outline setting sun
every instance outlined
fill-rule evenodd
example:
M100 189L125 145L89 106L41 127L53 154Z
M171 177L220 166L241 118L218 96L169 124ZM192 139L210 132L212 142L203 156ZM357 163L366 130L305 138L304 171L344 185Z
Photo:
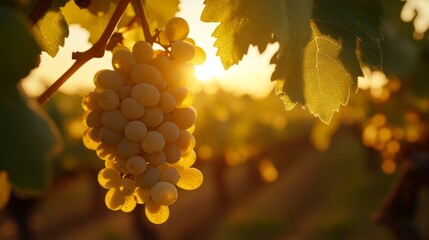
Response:
M195 66L195 73L198 80L202 82L206 82L212 79L217 78L223 78L225 73L225 71L220 63L211 59L208 59L204 64L197 66Z

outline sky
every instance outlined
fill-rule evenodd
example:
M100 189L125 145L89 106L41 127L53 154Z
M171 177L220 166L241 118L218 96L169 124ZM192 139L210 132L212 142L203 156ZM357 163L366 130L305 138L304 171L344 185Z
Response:
M206 23L199 20L203 7L203 0L182 0L179 6L180 10L177 15L186 19L190 26L190 31L189 36L195 40L197 45L201 47L205 50L207 57L206 63L196 68L197 77L200 77L202 85L212 86L214 81L222 88L237 95L247 94L255 98L262 98L271 93L274 85L270 80L271 73L274 69L274 65L269 65L270 58L278 48L277 44L271 46L261 55L255 47L250 47L248 53L240 63L225 71L222 66L220 58L216 56L217 49L213 47L215 40L211 35L218 23ZM23 85L29 95L34 96L40 95L46 88L66 71L73 63L71 56L72 52L79 51L84 51L92 46L87 40L89 36L88 32L76 25L70 26L70 34L55 58L50 57L47 53L42 53L42 60L39 68L33 70L29 76L23 81ZM94 58L78 70L59 90L69 94L73 94L77 93L83 95L93 88L92 76L100 69L112 69L110 61L111 57L111 52L106 52L104 58Z

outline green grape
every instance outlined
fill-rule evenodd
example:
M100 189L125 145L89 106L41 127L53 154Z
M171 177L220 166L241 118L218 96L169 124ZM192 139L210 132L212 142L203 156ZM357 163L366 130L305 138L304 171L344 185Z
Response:
M130 86L124 85L122 86L120 86L117 91L119 97L121 101L127 98L130 98L131 96L131 92L132 88Z
M116 147L116 146L109 145L102 143L97 147L96 152L97 155L100 159L105 160L112 160L117 156Z
M141 147L139 143L133 142L127 139L128 138L123 138L119 143L117 146L117 152L120 156L125 157L131 157L139 154L141 150Z
M191 61L190 62L191 64L196 65L200 65L204 63L206 59L206 55L204 50L200 47L198 46L194 46L195 51L195 55Z
M162 150L163 149L165 145L165 141L163 137L159 132L155 131L149 131L146 136L144 140L141 143L141 148L147 153L152 154L150 153L155 153Z
M147 127L152 128L159 126L163 121L164 115L162 111L159 107L148 107L150 108L146 108L146 110L144 114L141 119L141 120Z
M173 121L172 114L170 113L165 113L164 116L164 121L166 122L169 121L167 122L172 122Z
M160 93L163 92L167 91L167 90L169 87L167 82L163 79L162 79L160 84L156 86L157 88L160 92Z
M150 188L145 188L137 187L134 192L133 194L135 197L138 204L143 204L149 201L150 199Z
M180 150L175 144L169 143L170 144L166 144L163 150L164 154L165 152L166 159L165 161L169 163L175 163L179 160L181 156L181 152Z
M168 182L159 182L157 183L151 187L150 196L154 203L161 205L167 205L167 206L171 205L176 201L178 196L178 192L175 186L172 184Z
M98 104L98 99L99 93L94 91L90 91L82 100L82 107L85 111L89 111L100 110L100 108Z
M158 89L152 85L150 84L144 83L140 83L133 87L133 88L131 93L132 97L145 107L151 107L155 106L158 102L160 98L160 93Z
M158 69L161 73L164 76L170 72L171 70L171 62L169 58L167 56L163 55L157 55L150 63L150 64Z
M128 158L120 157L122 156L118 156L114 158L113 163L113 168L119 172L124 174L128 173L128 171L126 165Z
M134 176L134 180L135 180L137 186L143 188L149 188L151 187L159 181L160 177L160 172L158 168L149 165L145 168L147 169L142 173Z
M137 175L142 173L146 170L147 164L147 163L143 157L137 155L137 156L130 157L127 161L126 166L128 172L134 175Z
M172 113L173 122L177 124L177 126L181 129L187 129L191 127L195 124L196 120L196 112L195 108L191 107L187 107L185 108L175 109Z
M160 97L160 99L157 105L161 110L163 113L167 113L171 112L175 109L176 105L176 100L172 94L168 92L161 92Z
M195 168L177 168L180 174L180 179L177 183L177 186L185 190L193 190L197 188L201 185L203 181L203 177L202 172Z
M121 178L120 184L118 188L119 190L122 194L127 196L132 194L134 191L136 187L136 184L134 180L127 178L123 178L122 180Z
M183 155L182 155L178 162L175 164L184 168L188 168L192 166L195 163L196 159L196 154L194 150L192 150L187 153L189 154Z
M155 224L161 224L167 221L169 217L169 208L168 206L160 205L155 203L151 200L149 200L145 205L145 213L149 221Z
M158 69L150 65L146 64L136 64L131 71L131 75L130 76L132 81L137 84L142 83L147 83L155 86L160 84L162 79L162 75Z
M123 99L120 105L120 108L121 112L123 115L124 116L130 120L141 118L145 112L145 108L136 100L133 98L126 98L124 99Z
M191 133L186 130L180 130L180 132L179 137L175 143L182 153L185 155L192 150L195 146L196 142L194 137Z
M174 58L175 59L181 62L188 62L192 60L194 58L195 54L195 50L193 45L186 41L175 41L171 46L171 54Z
M104 161L105 165L104 164L105 168L109 168L114 169L116 170L114 166L114 160L106 160Z
M120 133L104 127L102 127L99 132L98 138L100 139L102 143L104 143L108 145L115 145L119 143L123 137L123 134Z
M178 86L178 87L171 88L167 91L172 94L176 100L176 107L179 108L183 108L188 107L193 105L195 100L195 96L192 90L187 87L182 86Z
M196 44L194 39L187 37L189 38L187 38L183 40L189 43L193 46L195 46L195 44Z
M125 196L125 201L122 207L121 206L121 211L125 212L126 213L130 212L134 210L137 204L135 197L132 195L130 196Z
M157 129L157 131L163 136L166 143L170 143L176 141L179 137L180 132L179 128L175 123L167 121L164 121Z
M112 50L112 55L113 55L117 52L122 50L125 51L131 52L131 50L127 47L123 45L119 45L115 46Z
M89 128L87 129L86 129L82 137L82 139L84 146L90 150L96 150L96 148L100 145L101 141L97 138L93 138L91 132L96 131L98 131L93 129L98 129L99 131L99 128Z
M137 142L141 141L146 137L147 133L147 128L145 124L143 122L139 121L130 121L125 127L124 131L125 135L130 141Z
M166 167L161 171L160 178L160 182L168 182L174 185L180 180L180 174L178 170L176 168L172 167Z
M125 195L124 195L116 188L111 188L106 194L105 199L105 203L108 208L114 211L121 209L125 202Z
M158 37L159 41L158 41L160 45L166 46L170 45L170 42L167 36L166 35L165 30L160 30Z
M105 69L97 72L94 77L94 83L97 88L104 89L116 90L124 84L124 78L119 74L116 71Z
M82 114L82 119L86 125L86 126L95 128L98 127L103 127L102 118L103 111L99 111L97 110L95 111L87 111Z
M155 167L160 165L164 163L166 159L166 156L164 152L162 151L161 151L154 153L150 154L146 154L145 157L147 161L149 164L150 165Z
M114 169L110 168L103 168L98 174L98 181L100 185L104 188L109 189L119 187L119 186L121 182L121 177L119 172Z
M118 110L113 110L111 111L107 111L102 114L101 120L104 127L111 129L118 132L123 132L124 129L128 122L128 119L122 115L122 113Z
M98 97L98 103L100 108L107 111L112 110L118 107L120 102L119 96L115 91L111 90L105 90L101 91Z
M133 46L132 51L138 63L148 63L152 60L154 52L151 45L148 43L144 41L137 41Z
M131 70L137 63L137 62L132 53L128 51L122 50L118 50L112 57L112 65L115 71L126 77L130 75Z
M178 17L174 17L167 22L165 29L165 34L170 41L172 42L186 39L187 36L189 32L189 26L185 19Z

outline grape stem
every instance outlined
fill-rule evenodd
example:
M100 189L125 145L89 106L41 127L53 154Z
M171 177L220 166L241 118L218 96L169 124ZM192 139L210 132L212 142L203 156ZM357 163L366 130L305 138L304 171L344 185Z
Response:
M142 0L135 0L135 2L137 6L137 12L140 18L141 23L143 32L146 42L147 42L152 45L155 42L156 38L154 35L151 35L150 29L146 14L144 8Z
M27 18L33 27L45 13L50 7L52 4L52 0L40 0L30 13Z
M93 58L100 58L104 56L105 49L108 42L116 26L123 14L130 0L120 0L114 12L105 29L100 37L97 41L91 48L84 52L74 52L71 57L76 60L70 68L49 87L45 91L44 93L39 96L37 100L40 105L44 104L49 98L53 94L81 67L87 62Z

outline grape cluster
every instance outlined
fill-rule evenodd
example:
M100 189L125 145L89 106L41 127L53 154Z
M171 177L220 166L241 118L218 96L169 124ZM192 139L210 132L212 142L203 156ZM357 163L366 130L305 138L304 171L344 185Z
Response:
M98 183L108 190L104 200L109 209L130 212L139 204L145 204L145 213L150 221L157 224L165 222L169 216L169 206L175 202L178 196L177 186L183 189L190 190L198 188L201 184L203 179L202 173L197 169L192 167L196 159L193 131L195 127L196 111L193 107L194 95L190 87L195 77L193 64L199 64L205 61L205 54L200 52L191 39L187 39L189 28L187 22L181 18L173 18L167 23L165 31L162 31L168 42L164 50L154 50L150 44L144 41L137 41L131 50L124 46L118 46L113 51L112 62L113 70L104 69L96 73L94 77L95 89L87 94L83 99L82 104L84 111L82 118L87 127L83 139L84 145L89 149L94 150L101 159L105 160L105 167L98 173Z

